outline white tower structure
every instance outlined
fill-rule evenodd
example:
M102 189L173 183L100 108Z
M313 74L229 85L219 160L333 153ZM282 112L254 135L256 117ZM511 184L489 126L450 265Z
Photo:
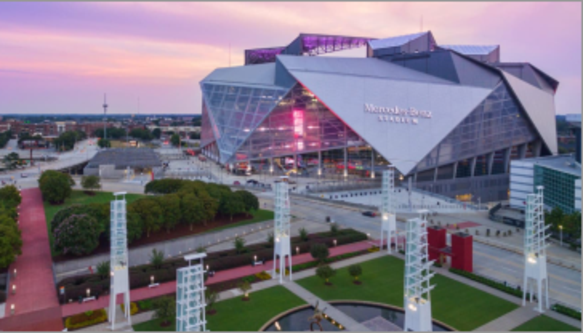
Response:
M536 284L537 290L538 306L536 310L543 314L543 300L546 300L546 308L549 309L548 280L546 264L546 241L549 236L545 232L551 225L545 226L544 220L543 186L537 186L537 193L527 195L527 201L525 225L524 242L525 267L524 276L523 301L522 305L526 306L526 293L530 292L530 303L533 299L534 284ZM544 285L544 295L543 292L543 283Z
M115 200L110 203L110 218L111 224L110 241L111 247L110 262L111 278L110 289L109 320L111 324L111 329L115 331L116 300L119 293L123 294L125 309L124 315L127 319L129 327L131 328L129 283L128 272L128 259L127 240L126 217L126 201L125 196L126 192L114 192Z
M394 178L394 166L389 166L388 170L383 171L382 186L381 206L380 208L382 221L381 222L380 247L382 250L384 234L387 233L387 252L391 254L391 239L394 237L397 244L397 235L396 216L395 201Z
M103 106L104 112L104 135L103 139L105 140L107 139L106 132L106 126L107 122L106 113L108 106L106 100L106 94L104 94L104 102Z
M434 274L429 271L434 261L428 261L427 229L427 210L419 210L420 217L407 220L406 227L406 252L404 284L404 297L405 319L404 331L432 331L432 320L430 296L430 291L435 287L429 283Z
M282 176L282 180L275 181L275 202L274 237L275 246L274 247L274 260L273 277L275 280L276 274L276 260L279 256L279 280L281 284L285 275L285 259L287 255L290 273L289 272L290 282L292 279L292 268L290 232L290 204L287 178Z
M176 314L176 331L191 332L199 332L206 331L206 311L204 277L205 270L204 269L203 258L206 258L206 253L199 253L183 257L189 262L189 266L181 268L177 270ZM192 260L198 260L200 261L192 266Z

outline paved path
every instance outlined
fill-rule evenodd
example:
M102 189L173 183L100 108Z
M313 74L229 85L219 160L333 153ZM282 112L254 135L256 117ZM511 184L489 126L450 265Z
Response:
M51 255L44 210L40 189L22 190L22 203L20 207L20 226L23 242L22 253L10 267L9 272L17 271L17 277L11 279L10 285L16 285L16 295L9 294L6 301L5 318L0 321L0 330L62 330L61 313L54 285ZM11 304L15 304L15 315L10 315Z
M257 266L254 267L250 265L216 272L215 276L208 278L206 286L250 275L264 271L271 271L273 268L273 261L267 261L265 265ZM131 290L130 297L131 301L135 301L176 293L176 281L171 282L163 283L158 287L154 288L147 288L147 287ZM65 317L84 312L90 310L94 310L107 307L109 303L109 296L101 296L98 300L80 304L76 302L62 305L62 316ZM346 253L358 251L370 248L371 244L366 240L361 242L330 248L330 256L334 256ZM295 265L312 261L314 260L308 252L300 255L293 256L292 263ZM116 300L117 304L122 304L122 295L120 294Z
M524 306L526 307L521 307L502 316L476 329L475 331L498 331L496 332L505 331L510 331L513 329L534 318L541 314L533 310L533 306Z
M289 282L284 284L284 287L305 301L313 306L318 302L319 309L326 309L325 313L331 318L339 323L344 326L346 330L351 331L360 331L358 332L371 331L366 327L359 323L351 317L348 316L328 303L319 298L308 291L294 282Z

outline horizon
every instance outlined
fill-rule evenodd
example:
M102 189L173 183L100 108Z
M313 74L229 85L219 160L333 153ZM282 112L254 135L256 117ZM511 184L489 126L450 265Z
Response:
M328 3L96 3L0 3L0 74L0 115L102 115L103 93L107 93L108 115L137 114L166 115L200 115L201 97L199 82L216 68L243 65L245 49L287 45L302 32L380 38L431 30L439 44L499 44L502 62L529 62L560 82L554 103L558 115L581 113L581 3ZM362 49L333 53L329 56L362 56Z

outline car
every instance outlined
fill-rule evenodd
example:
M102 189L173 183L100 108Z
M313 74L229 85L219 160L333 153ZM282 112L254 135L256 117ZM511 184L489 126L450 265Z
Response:
M296 181L292 180L293 179L288 179L288 184L294 185L295 183L296 185Z
M240 182L238 181L234 181L234 183L232 184L236 185L240 185Z
M257 185L258 183L259 182L253 179L249 179L251 180L247 180L247 184Z
M370 211L365 211L361 213L363 214L361 215L372 217L376 217L377 213L376 215L376 212Z
M29 176L27 174L23 173L21 173L21 178L26 178Z

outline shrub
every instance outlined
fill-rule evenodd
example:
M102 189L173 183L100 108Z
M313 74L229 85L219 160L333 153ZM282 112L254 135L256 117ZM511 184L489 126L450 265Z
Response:
M335 270L328 265L322 265L316 269L316 275L325 281L326 284L328 284L331 277L335 276L336 272Z
M22 243L21 232L17 226L14 220L6 216L0 216L0 219L4 220L4 223L0 224L0 269L6 268L12 263L16 260L16 256L21 254Z
M146 299L137 302L138 308L143 311L146 311L151 309L152 307L152 300L150 299Z
M565 315L571 317L580 321L581 319L581 312L572 308L558 304L554 304L551 308L552 310Z
M100 178L101 177L92 175L90 176L83 176L81 180L81 184L82 188L88 191L93 194L96 189L101 189Z
M84 313L79 314L68 317L65 320L65 327L70 330L77 329L97 324L107 321L107 312L103 309L93 311L89 317Z
M242 281L239 285L239 289L241 290L244 295L244 299L248 299L249 297L248 291L252 289L252 288L251 284L247 281Z
M156 248L152 249L152 253L150 257L150 264L155 267L153 268L159 269L162 265L164 261L164 252L162 251L158 251Z
M138 305L134 302L130 302L130 315L133 315L137 313L139 309L138 310ZM123 303L120 305L122 313L125 313L125 304Z
M311 255L314 259L319 261L322 264L329 255L329 251L327 246L323 244L319 244L317 243L312 245L310 251Z
M69 175L53 170L45 170L42 174L38 181L41 192L44 200L53 205L62 203L73 193L71 188L75 183Z
M206 248L204 246L200 246L196 248L196 252L198 253L202 253L206 252Z
M219 294L209 288L208 287L205 291L205 294L206 308L207 313L213 313L215 312L213 308L214 305L220 298Z
M153 301L152 305L154 310L153 319L161 320L163 325L168 325L172 322L175 317L176 311L176 306L175 301L172 297L166 296L157 299Z
M71 254L79 256L91 253L99 244L99 238L103 230L103 225L99 223L96 219L88 215L82 214L84 215L72 215L66 219L57 227L53 230L54 240L54 246L57 251L62 251L63 254Z
M336 235L338 233L339 229L338 225L336 223L332 223L330 226L330 232L334 235Z
M16 207L20 205L22 200L21 197L20 193L16 187L17 186L11 185L9 185L2 188L0 188L0 202L5 204L8 208L11 208Z
M260 272L255 274L255 275L258 279L263 280L269 280L273 277L270 274L264 271Z
M300 230L299 228L299 233L300 237L303 241L307 241L308 239L308 232L305 228L301 228Z
M233 244L238 254L239 253L243 253L245 250L245 239L239 236L237 237L236 237Z
M109 275L110 271L110 261L105 261L97 264L96 268L97 274L101 277L99 278L104 279Z
M356 264L355 264L348 267L348 271L351 276L355 278L354 279L356 282L361 274L362 276L362 269L360 265Z
M185 182L179 179L174 179L168 178L170 179L166 179L154 180L146 184L144 191L146 193L160 194L164 194L175 193L179 191Z
M274 234L273 232L269 232L267 236L267 242L270 247L273 247L274 243Z

